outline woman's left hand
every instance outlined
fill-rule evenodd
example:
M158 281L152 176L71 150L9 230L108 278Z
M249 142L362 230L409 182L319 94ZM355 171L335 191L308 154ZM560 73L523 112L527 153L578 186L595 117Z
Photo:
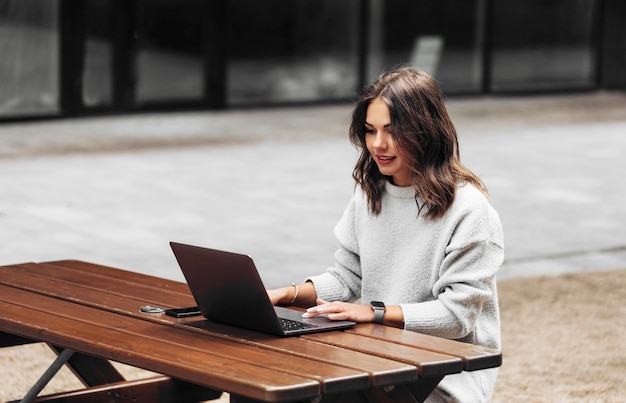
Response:
M316 302L318 305L308 308L306 313L302 314L304 318L312 318L319 315L327 315L330 320L350 320L359 323L373 322L374 316L374 312L370 306L344 302L328 302L317 298Z

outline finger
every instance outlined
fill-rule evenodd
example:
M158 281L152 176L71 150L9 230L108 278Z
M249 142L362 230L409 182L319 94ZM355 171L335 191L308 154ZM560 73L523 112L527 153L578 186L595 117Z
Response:
M345 320L349 319L347 313L345 312L340 312L336 313L330 314L326 317L331 320Z
M313 312L318 310L318 308L322 305L328 304L329 303L321 299L317 298L316 301L316 303L317 305L307 308L307 311Z
M316 316L322 312L323 311L320 307L319 305L317 306L315 306L307 308L306 312L302 314L302 317L305 318L311 318Z
M329 304L325 301L317 297L316 301L317 305L312 307L307 308L307 311L302 315L304 318L308 318L316 316L319 314L324 312L324 308L321 306Z
M304 317L311 317L316 316L325 312L325 310L323 306L322 305L319 305L308 308L303 316Z
M305 318L309 318L317 316L323 314L327 314L337 312L336 308L333 304L320 299L315 300L319 305L308 308L306 312L303 316Z
M302 315L303 318L312 318L324 314L323 310L319 310L314 307L315 308L310 308L305 312Z

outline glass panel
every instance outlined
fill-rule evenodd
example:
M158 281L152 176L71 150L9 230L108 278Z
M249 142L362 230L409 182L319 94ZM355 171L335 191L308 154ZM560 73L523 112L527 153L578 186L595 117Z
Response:
M0 116L38 115L53 112L57 113L59 109L59 90L58 86L59 66L58 1L22 0L0 0Z
M371 0L370 19L368 26L370 42L368 65L368 77L371 82L382 71L401 64L410 64L430 73L440 81L442 90L447 93L481 92L482 88L482 53L485 0L470 0L466 1L448 0L424 0L420 1L408 0Z
M83 102L86 107L103 106L111 105L112 101L112 45L111 22L111 2L107 0L87 0L85 4L85 59L83 79Z
M229 58L227 68L227 104L234 105L299 101L338 100L352 98L358 87L358 24L360 0L269 0L261 2L254 0L228 1L229 30L228 43Z
M203 97L204 91L203 36L203 0L179 0L175 1L159 0L139 0L138 5L136 37L137 103L189 100L196 100Z
M491 87L492 91L527 91L590 88L594 86L594 58L592 34L595 0L531 0L516 2L505 0L495 0L494 7L493 47Z
M626 23L626 2L623 0L605 0L602 9L602 13L600 17L602 23L601 42L602 51L601 59L597 68L600 69L601 83L601 88L626 91Z

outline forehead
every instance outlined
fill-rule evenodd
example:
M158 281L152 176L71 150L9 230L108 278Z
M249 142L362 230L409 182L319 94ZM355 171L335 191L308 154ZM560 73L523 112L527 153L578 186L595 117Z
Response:
M370 103L367 108L366 115L365 124L375 126L385 126L390 124L391 122L389 109L386 103L380 98L374 98Z

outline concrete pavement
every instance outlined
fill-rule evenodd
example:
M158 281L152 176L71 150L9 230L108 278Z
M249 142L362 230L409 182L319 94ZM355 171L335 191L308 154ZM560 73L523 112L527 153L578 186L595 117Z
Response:
M352 186L351 172L356 154L346 137L351 105L335 105L267 109L103 117L0 125L0 264L66 259L80 259L179 280L183 279L167 243L172 240L252 254L267 286L272 287L302 280L332 264L332 255L336 246L332 230L350 197ZM473 98L448 100L448 106L459 133L462 160L485 181L504 225L506 257L499 279L626 268L626 193L624 175L626 168L626 93L594 93L507 98Z

